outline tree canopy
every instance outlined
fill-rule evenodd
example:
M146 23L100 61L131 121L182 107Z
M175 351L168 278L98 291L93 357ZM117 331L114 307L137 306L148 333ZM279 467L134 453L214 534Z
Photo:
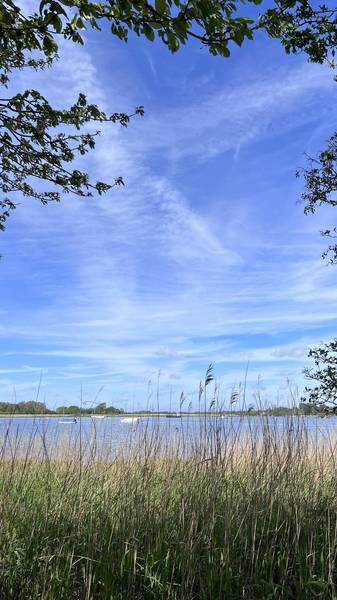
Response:
M1 31L0 36L1 47L7 51L2 64L10 70L14 64L21 66L26 63L26 53L38 50L46 57L53 57L58 51L57 35L76 42L83 43L83 32L89 28L99 30L104 22L108 23L112 33L122 40L127 41L130 31L147 37L151 41L159 37L173 53L191 37L206 45L212 54L229 55L229 43L233 41L240 46L246 38L253 39L253 32L260 29L281 40L287 52L305 51L314 62L322 62L328 58L330 53L334 54L337 38L336 25L337 7L324 4L319 5L309 0L276 0L265 12L259 13L249 10L249 5L262 5L264 0L175 0L155 0L151 3L144 0L107 0L99 2L90 2L86 0L40 0L38 12L25 16L14 0L4 0L0 12ZM241 12L246 4L246 14Z

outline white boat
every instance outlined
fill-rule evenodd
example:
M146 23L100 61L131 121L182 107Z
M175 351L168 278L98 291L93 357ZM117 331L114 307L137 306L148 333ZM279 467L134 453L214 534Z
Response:
M91 418L96 419L104 419L105 417L105 415L91 415Z
M139 418L140 417L125 417L121 419L121 422L131 424L136 424L138 422Z
M75 424L77 423L77 419L75 418L71 419L65 420L59 420L58 423L63 424Z

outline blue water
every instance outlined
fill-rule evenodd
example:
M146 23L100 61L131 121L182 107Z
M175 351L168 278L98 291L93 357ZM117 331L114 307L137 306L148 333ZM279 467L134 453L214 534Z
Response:
M301 417L225 417L227 418L194 416L181 418L151 417L139 417L138 423L124 423L121 417L106 417L102 419L93 419L89 417L78 418L76 424L71 418L63 417L58 418L52 417L39 418L35 417L25 417L0 418L0 456L17 455L21 453L34 452L40 455L77 450L95 456L113 457L118 452L141 451L148 447L153 450L177 448L182 452L196 452L207 446L214 450L216 446L222 444L225 438L234 440L240 437L255 440L267 435L276 435L280 437L295 438L299 433L303 439L322 439L329 440L336 437L337 429L337 418Z

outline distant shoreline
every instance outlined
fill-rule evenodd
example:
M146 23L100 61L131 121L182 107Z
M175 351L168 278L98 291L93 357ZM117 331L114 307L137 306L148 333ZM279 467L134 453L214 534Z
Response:
M50 418L54 419L81 418L103 417L108 418L119 419L127 417L152 417L150 418L166 417L174 420L183 417L222 417L226 418L233 417L259 417L264 416L275 417L282 416L280 417L309 416L321 416L317 414L306 414L297 411L280 413L276 414L262 412L251 412L241 411L243 412L223 413L215 413L211 412L203 413L182 413L178 416L167 413L126 413L105 415L99 414L90 415L86 414L82 415L77 413L71 414L40 414L6 413L0 413L0 419L7 418L7 419L16 418Z

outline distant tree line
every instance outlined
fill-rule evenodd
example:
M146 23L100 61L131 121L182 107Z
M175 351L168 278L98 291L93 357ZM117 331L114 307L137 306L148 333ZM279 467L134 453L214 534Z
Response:
M56 409L55 414L74 414L91 415L95 414L104 415L123 414L125 411L122 409L117 408L113 406L107 406L106 403L101 403L93 407L86 408L80 407L76 405L66 406L62 406Z
M46 407L45 403L34 401L27 401L29 402L10 403L4 402L0 402L0 413L4 413L31 414L48 414L53 412Z
M255 409L241 410L226 412L221 413L225 415L244 416L257 416L262 415L274 417L277 416L292 416L326 414L328 407L324 405L318 406L314 404L310 404L306 402L300 402L298 406L289 407L283 406L275 406L264 409Z
M107 406L106 403L101 403L92 408L84 408L76 405L66 406L62 406L54 410L49 409L44 402L30 401L25 402L13 403L0 402L0 414L27 414L31 415L52 414L90 415L94 414L107 415L121 414L124 413L124 409L119 409L113 406Z
M94 415L114 415L125 414L124 409L109 406L105 403L101 403L93 407L85 408L77 405L61 406L54 410L49 409L45 403L36 401L28 401L18 403L0 402L0 414L39 415L81 415L85 416ZM252 416L264 415L269 416L280 416L325 414L329 411L329 406L323 405L312 404L305 402L300 402L299 406L289 407L279 406L275 406L264 409L255 409L252 407L246 410L220 411L221 415L243 416L247 415ZM127 411L135 414L172 415L176 416L177 412L164 411L138 410L140 411ZM180 412L181 415L188 414L201 415L205 413L197 411L192 413L188 413Z
M298 407L291 407L293 408L287 407L277 406L269 408L266 412L267 415L274 416L300 415L311 415L317 414L325 411L318 409L313 405L308 404L305 402L300 402Z

